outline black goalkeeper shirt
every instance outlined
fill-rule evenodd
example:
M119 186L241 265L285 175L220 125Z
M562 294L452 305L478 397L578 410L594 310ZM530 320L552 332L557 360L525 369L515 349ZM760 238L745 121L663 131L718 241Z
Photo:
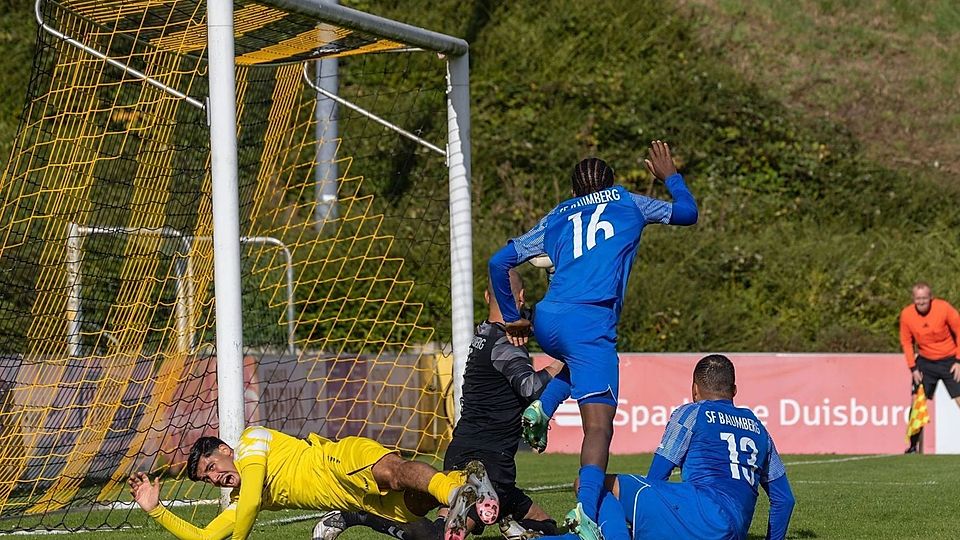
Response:
M521 413L533 400L537 399L551 377L546 371L535 372L527 348L510 345L502 324L485 321L476 328L465 370L461 404L461 417L454 431L452 444L462 446L513 453L517 450L521 436Z

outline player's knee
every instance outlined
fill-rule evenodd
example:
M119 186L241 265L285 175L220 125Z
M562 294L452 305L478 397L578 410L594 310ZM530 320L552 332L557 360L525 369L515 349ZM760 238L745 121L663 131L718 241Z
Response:
M612 440L613 432L613 427L612 423L602 422L595 422L588 425L584 424L584 440L604 440L608 441Z
M398 491L402 490L402 480L403 472L402 468L409 463L395 454L388 454L382 458L373 466L372 470L375 480L380 488L394 491Z
M524 514L522 519L527 520L542 521L551 519L549 515L538 505L536 503L532 503Z

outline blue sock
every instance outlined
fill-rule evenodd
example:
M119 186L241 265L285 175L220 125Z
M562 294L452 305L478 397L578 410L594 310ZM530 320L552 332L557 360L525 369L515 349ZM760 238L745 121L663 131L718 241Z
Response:
M552 536L542 536L538 537L538 540L579 540L578 535L571 533L560 534L562 535Z
M631 538L626 523L625 513L619 500L610 491L604 490L600 500L599 518L598 523L601 527L602 532L605 540L630 540Z
M560 404L565 400L571 396L570 370L565 364L561 371L552 379L548 383L541 394L540 399L543 410L547 417L552 418Z
M579 490L577 494L577 499L582 505L585 514L596 522L599 522L598 513L598 509L601 492L603 491L603 484L605 477L605 472L598 465L585 465L580 468L579 475Z
M538 537L538 540L579 540L579 536L573 533L566 533L561 535L553 536L542 536Z

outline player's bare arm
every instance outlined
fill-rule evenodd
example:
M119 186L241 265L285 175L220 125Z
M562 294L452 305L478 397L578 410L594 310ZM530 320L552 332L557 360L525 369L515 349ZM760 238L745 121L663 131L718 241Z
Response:
M662 181L672 175L677 173L676 167L671 155L668 144L659 140L651 141L651 146L649 150L649 159L645 159L645 164L649 172Z

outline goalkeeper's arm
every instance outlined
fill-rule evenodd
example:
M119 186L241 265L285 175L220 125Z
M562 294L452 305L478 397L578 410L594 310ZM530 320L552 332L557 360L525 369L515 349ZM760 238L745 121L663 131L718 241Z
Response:
M229 536L233 530L235 521L235 505L231 504L227 509L216 517L203 529L199 528L177 516L161 505L159 500L160 486L159 477L152 480L143 472L138 472L131 475L128 481L130 492L137 504L162 526L180 540L221 540Z
M148 512L150 516L177 538L181 540L221 540L229 537L233 531L235 520L235 504L231 504L202 529L180 518L160 504Z
M528 403L538 399L543 390L559 368L553 365L538 371L534 370L531 360L525 349L510 344L505 336L495 344L491 354L491 361L494 368L504 375L516 395Z

